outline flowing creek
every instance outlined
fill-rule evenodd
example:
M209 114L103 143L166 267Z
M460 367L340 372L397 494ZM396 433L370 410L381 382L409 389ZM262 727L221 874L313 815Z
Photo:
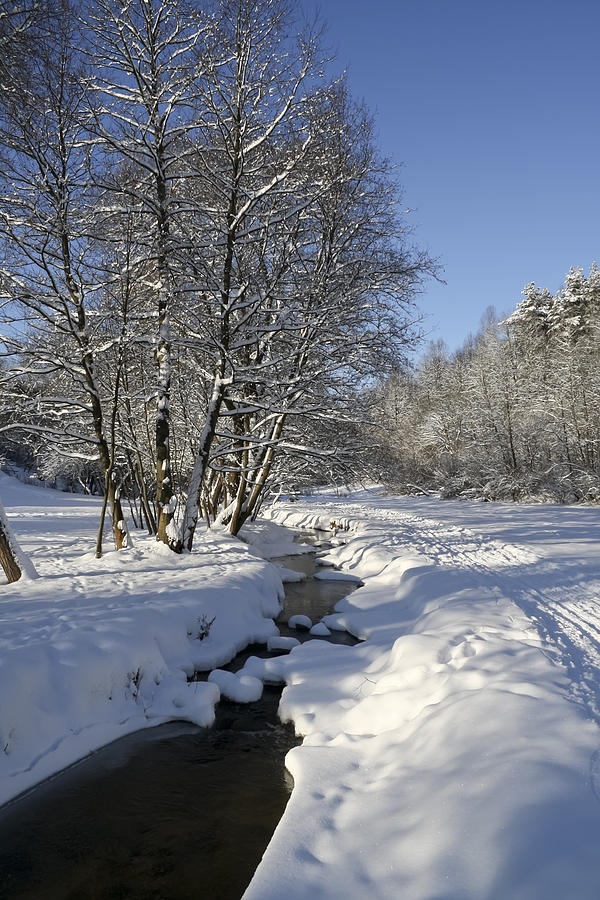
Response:
M108 900L126 898L138 900L240 900L284 811L292 787L283 764L287 751L298 742L292 725L283 725L276 715L281 689L266 686L261 701L242 705L223 700L217 705L215 725L205 729L183 722L174 722L135 733L110 744L0 809L0 896L6 900ZM287 584L285 605L278 622L282 635L321 640L286 626L291 614L305 614L316 623L356 586L345 582L314 580L315 553L281 558L278 563L309 575L306 581ZM251 645L226 667L238 671L250 655L271 656L262 645ZM344 632L333 632L328 641L353 644L357 641Z

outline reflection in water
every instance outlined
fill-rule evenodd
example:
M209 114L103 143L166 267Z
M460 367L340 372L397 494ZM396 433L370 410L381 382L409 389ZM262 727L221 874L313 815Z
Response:
M280 690L266 687L261 701L248 705L220 702L214 727L205 730L187 723L173 723L133 734L108 746L0 810L0 894L4 900L82 900L120 898L143 900L240 900L284 810L291 789L284 768L285 753L297 742L292 726L282 724L276 716ZM279 621L282 633L296 634L283 627L292 613L304 613L316 621L353 588L346 583L309 581L286 586L286 607ZM313 555L282 560L286 567L314 571ZM355 643L347 634L333 633L332 639ZM233 660L231 668L239 668L248 652ZM268 655L262 646L248 651Z

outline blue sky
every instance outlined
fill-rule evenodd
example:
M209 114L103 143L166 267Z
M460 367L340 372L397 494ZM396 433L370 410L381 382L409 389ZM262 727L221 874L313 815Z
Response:
M507 0L321 0L319 8L328 25L327 41L336 52L339 67L348 66L351 89L375 112L380 146L387 155L403 165L400 175L418 242L443 262L446 285L429 284L421 302L432 338L443 337L453 349L477 326L488 304L501 311L513 309L526 282L532 281L556 291L570 266L588 267L594 259L600 261L600 68L599 61L600 3L589 0Z

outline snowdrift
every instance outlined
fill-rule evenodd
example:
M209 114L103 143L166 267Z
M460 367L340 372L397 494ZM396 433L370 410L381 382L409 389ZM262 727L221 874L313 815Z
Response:
M285 760L296 784L289 805L244 900L357 897L414 900L438 898L596 900L600 895L600 729L568 698L570 681L533 624L512 599L513 583L541 564L533 549L482 538L469 530L423 521L390 503L348 504L319 496L312 504L277 505L272 514L278 522L297 527L328 527L334 522L343 541L328 558L366 583L323 620L331 627L344 627L365 641L353 648L308 642L279 660L249 660L246 671L266 680L286 682L279 711L306 738ZM417 551L425 533L429 533L431 556Z

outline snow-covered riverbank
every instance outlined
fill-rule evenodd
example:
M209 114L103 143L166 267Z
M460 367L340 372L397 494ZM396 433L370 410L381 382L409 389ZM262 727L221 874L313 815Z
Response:
M600 689L597 676L600 572L600 510L442 503L426 500L392 500L365 493L343 499L320 496L309 502L277 505L273 513L278 522L297 527L338 525L348 542L329 555L332 560L366 581L326 620L367 640L355 648L306 644L280 660L248 662L249 672L287 681L281 703L282 716L292 719L306 740L288 755L287 764L295 779L293 796L244 900L346 896L414 900L438 898L596 900L600 895L600 729L593 717ZM579 624L562 630L560 609ZM594 619L589 612L596 597Z
M244 675L286 684L279 711L306 737L286 758L295 783L290 803L246 894L246 900L365 897L381 900L549 900L596 900L600 895L600 537L600 509L439 502L425 498L388 499L372 491L339 498L327 495L275 506L272 519L287 526L337 528L339 541L328 560L365 583L325 618L329 628L346 628L364 641L355 648L316 640L294 648L289 655L246 662ZM177 717L208 725L220 692L217 683L187 683L187 673L220 665L251 640L265 641L277 631L271 617L279 611L282 573L259 556L289 551L289 534L264 522L250 536L260 554L223 534L205 536L194 553L177 557L140 536L133 551L107 554L99 563L82 548L93 548L98 500L27 487L0 475L0 492L25 550L29 552L42 578L0 588L0 802L122 734ZM208 637L198 639L213 618Z
M0 587L0 804L99 747L131 731L179 718L205 725L211 724L220 692L216 683L187 683L195 669L209 669L229 661L240 648L278 633L272 619L279 611L283 588L277 569L236 540L222 533L203 536L197 552L177 556L144 535L136 535L134 549L123 553L109 552L99 561L92 553L99 512L99 500L25 485L0 474L0 492L15 531L42 578ZM289 550L291 535L279 528L282 541L276 552Z

